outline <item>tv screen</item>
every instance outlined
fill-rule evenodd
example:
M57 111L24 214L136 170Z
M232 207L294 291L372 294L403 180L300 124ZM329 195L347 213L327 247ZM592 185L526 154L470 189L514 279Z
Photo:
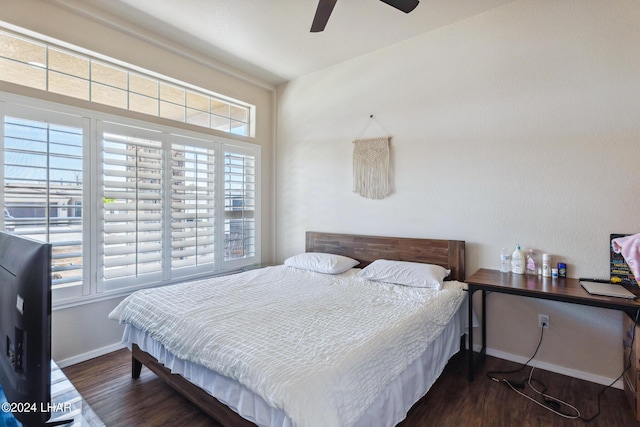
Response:
M1 348L0 361L0 385L7 401L2 410L10 409L16 419L26 426L44 424L49 418L51 366L51 267L52 245L0 231L0 344Z

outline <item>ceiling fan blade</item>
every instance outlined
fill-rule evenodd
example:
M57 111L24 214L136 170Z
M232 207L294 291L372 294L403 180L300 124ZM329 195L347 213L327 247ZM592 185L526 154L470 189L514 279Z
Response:
M330 16L335 5L338 0L319 0L318 5L311 28L311 32L321 32L324 30Z
M417 0L380 0L389 5L406 13L408 13L415 9L420 2Z

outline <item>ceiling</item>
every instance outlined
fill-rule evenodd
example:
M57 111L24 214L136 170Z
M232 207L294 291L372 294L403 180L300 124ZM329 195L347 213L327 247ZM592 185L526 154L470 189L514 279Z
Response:
M53 0L57 2L106 23L118 23L118 29L133 28L137 34L142 30L148 36L189 47L193 51L215 60L271 85L276 85L354 57L359 56L473 16L515 0L422 0L415 10L406 14L378 0L338 0L324 32L314 34L309 31L317 5L317 0Z

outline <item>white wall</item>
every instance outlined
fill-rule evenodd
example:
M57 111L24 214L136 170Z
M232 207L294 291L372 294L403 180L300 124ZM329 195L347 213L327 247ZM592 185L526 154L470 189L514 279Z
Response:
M151 39L145 41L146 33L140 32L136 35L127 34L129 27L127 23L112 19L106 24L97 22L58 6L56 1L38 0L2 0L0 20L12 25L81 47L227 96L247 102L256 106L255 138L244 139L262 146L262 199L261 212L262 246L261 250L263 262L270 263L274 258L274 220L273 185L274 91L268 84L254 80L216 62L212 59L199 56L185 47L178 48L183 52L170 51L176 46L164 48ZM106 317L122 298L116 298L54 311L52 315L52 354L54 359L63 365L97 355L118 345L122 334L123 327ZM0 90L13 92L28 96L39 97L56 102L68 103L86 108L88 103L24 88L0 82ZM113 113L113 109L100 106L94 107ZM120 24L126 31L117 29Z
M568 0L562 1L522 0L377 52L304 76L278 88L277 151L277 260L304 250L304 231L309 230L467 240L467 275L482 267L497 268L500 249L518 244L549 253L568 264L569 275L607 277L609 233L640 233L640 169L640 48L640 6L637 1ZM622 369L621 314L613 311L500 295L488 296L489 346L494 354L523 358L532 354L538 340L537 313L550 314L551 328L545 336L539 357L543 362L601 382L618 376ZM391 134L394 193L384 200L367 200L352 193L352 139L382 135ZM364 131L372 113L382 126L374 122Z

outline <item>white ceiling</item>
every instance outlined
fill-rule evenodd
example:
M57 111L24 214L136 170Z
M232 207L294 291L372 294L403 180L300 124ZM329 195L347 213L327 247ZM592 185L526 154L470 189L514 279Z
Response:
M324 32L310 33L310 27L316 10L317 0L53 0L57 3L87 12L87 16L99 17L104 22L118 21L183 46L273 85L282 83L297 77L388 46L395 43L476 15L515 0L421 0L417 8L408 15L378 0L338 0Z

